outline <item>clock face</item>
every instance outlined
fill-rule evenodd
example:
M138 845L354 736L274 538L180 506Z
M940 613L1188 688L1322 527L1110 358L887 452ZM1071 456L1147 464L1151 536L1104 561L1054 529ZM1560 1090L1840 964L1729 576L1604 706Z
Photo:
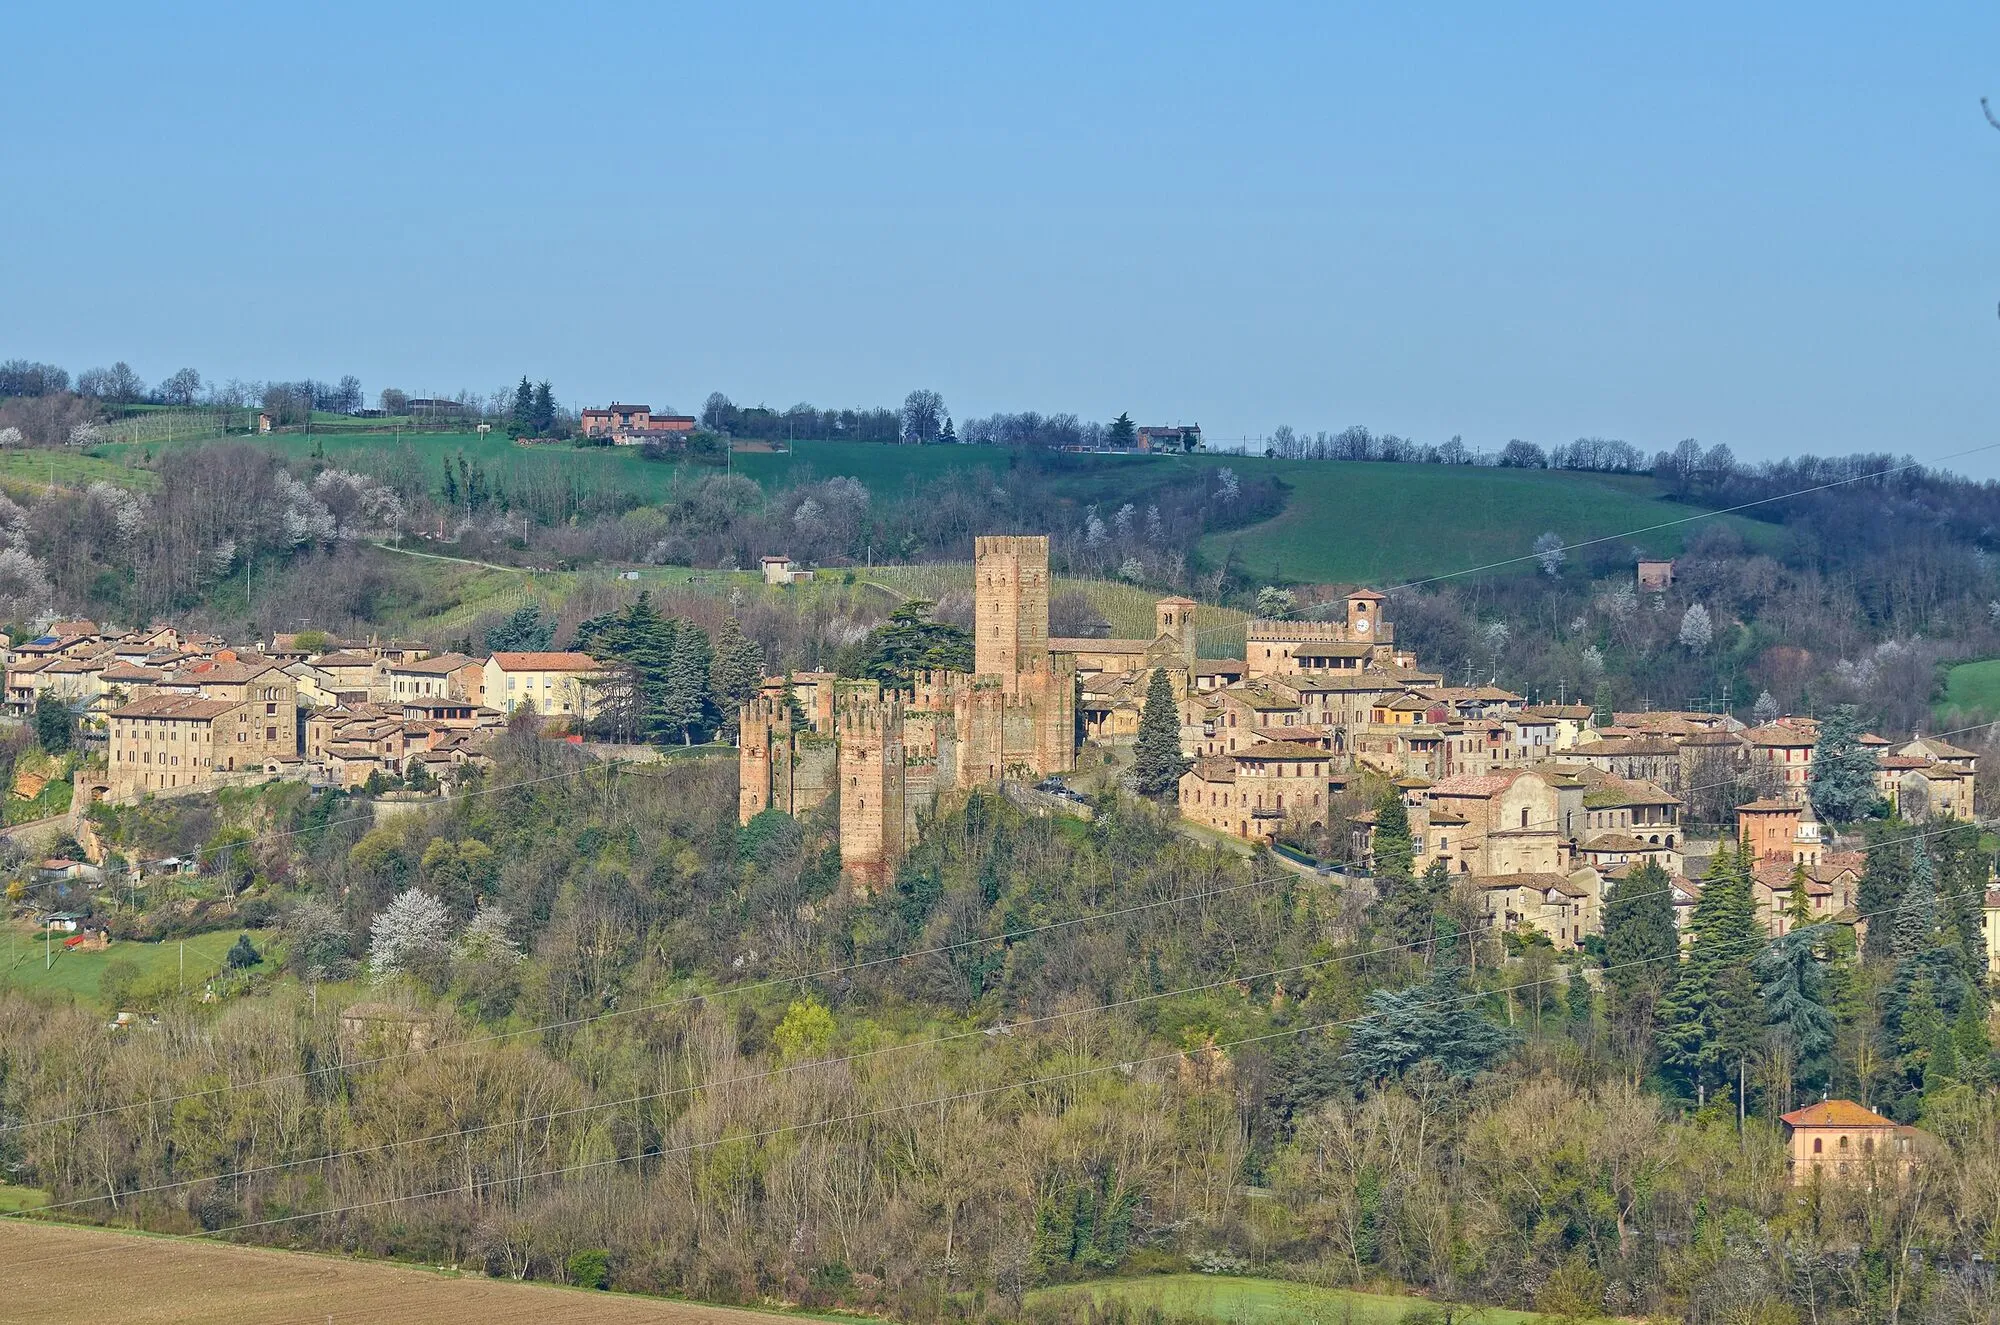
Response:
M1356 630L1363 633L1369 632L1370 627L1369 622L1364 618L1357 618L1355 625Z

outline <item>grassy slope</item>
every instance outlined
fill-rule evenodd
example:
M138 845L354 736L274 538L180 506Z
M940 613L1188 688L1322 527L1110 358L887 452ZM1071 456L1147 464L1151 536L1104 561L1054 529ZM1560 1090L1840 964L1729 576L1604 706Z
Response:
M1191 457L1079 457L1065 482L1079 501L1115 500L1137 474L1150 482L1228 465L1246 476L1273 475L1290 488L1286 509L1270 521L1205 539L1202 550L1212 563L1231 553L1259 580L1391 583L1526 556L1538 534L1552 530L1571 543L1617 534L1653 555L1674 555L1708 520L1673 525L1698 511L1660 498L1650 477L1412 465L1312 462L1217 454ZM572 481L610 486L656 502L716 467L646 462L634 448L519 447L500 434L345 432L246 439L301 459L316 445L334 462L368 460L372 469L414 466L437 481L445 459L463 454L498 478L551 471ZM1004 474L1012 453L988 447L908 447L861 443L801 442L790 453L746 452L734 456L734 471L769 488L837 476L856 477L884 502L908 498L923 484L948 472L977 468ZM160 448L113 445L84 456L58 458L81 467L75 478L59 474L58 481L110 476L143 483L144 473L127 469ZM1776 539L1776 527L1735 516L1717 517L1759 543ZM0 483L14 463L31 482L32 457L0 457ZM1530 563L1508 568L1526 574Z
M1284 513L1257 526L1204 539L1203 554L1216 562L1234 546L1239 559L1258 579L1386 584L1526 556L1540 533L1553 530L1570 544L1678 520L1696 513L1694 507L1658 499L1650 477L1374 463L1235 460L1244 473L1273 472L1292 488ZM1675 555L1690 536L1712 522L1704 520L1634 536L1628 541L1652 555ZM1719 517L1757 542L1776 538L1775 527L1733 516ZM1533 568L1530 562L1507 568L1519 574Z
M1134 1308L1157 1307L1168 1315L1194 1316L1249 1325L1277 1325L1281 1322L1338 1322L1342 1325L1395 1325L1412 1312L1432 1305L1423 1299L1326 1288L1269 1279L1182 1274L1133 1279L1101 1281L1081 1286L1040 1290L1029 1295L1031 1302L1084 1294L1100 1303L1116 1297ZM1544 1319L1532 1313L1496 1308L1480 1308L1465 1314L1480 1325L1523 1325Z
M136 985L142 986L167 978L177 978L180 967L179 940L157 943L115 942L101 952L64 951L60 933L53 943L54 966L44 970L45 951L40 931L9 925L7 935L0 939L0 983L28 990L43 990L98 1001L102 973L113 960L123 960L137 969ZM186 940L186 979L191 989L221 970L225 954L242 931L230 930L195 935ZM267 954L271 933L251 930L254 945Z
M1955 665L1947 670L1945 678L1945 696L1934 708L1940 714L1956 714L1969 720L2000 715L2000 659L1991 659Z

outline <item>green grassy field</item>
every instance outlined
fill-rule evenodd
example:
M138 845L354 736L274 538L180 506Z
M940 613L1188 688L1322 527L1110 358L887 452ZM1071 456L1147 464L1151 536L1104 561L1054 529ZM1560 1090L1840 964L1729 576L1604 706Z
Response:
M1252 1325L1296 1322L1311 1325L1396 1325L1414 1312L1432 1309L1433 1304L1421 1298L1368 1293L1259 1278L1182 1274L1097 1282L1073 1287L1042 1289L1030 1294L1030 1302L1085 1296L1100 1304L1116 1297L1133 1308L1157 1307L1165 1314ZM1527 1325L1543 1320L1538 1314L1498 1308L1460 1308L1458 1318L1473 1325Z
M1990 659L1955 665L1946 670L1943 698L1932 707L1939 716L1950 714L1968 721L2000 716L2000 659Z
M123 459L107 456L95 451L87 453L35 449L0 451L0 487L21 490L39 490L54 485L60 487L83 487L94 481L103 480L128 487L146 489L155 486L156 476L148 470L126 464Z
M1246 477L1273 476L1289 488L1285 509L1269 521L1205 538L1201 550L1211 565L1230 555L1257 581L1394 583L1528 556L1538 535L1552 530L1571 544L1608 536L1653 555L1674 556L1694 532L1725 521L1753 542L1767 544L1780 537L1777 527L1737 516L1691 519L1700 510L1661 498L1651 477L1425 465L1292 461L1223 454L1180 457L1074 456L1059 483L1076 502L1118 500L1137 482L1153 484L1227 465ZM440 487L445 462L463 455L505 486L549 476L658 502L720 467L646 461L636 448L520 447L498 433L385 431L374 420L371 427L247 438L298 460L318 449L331 461L382 473L417 475ZM995 447L909 447L868 443L800 442L790 452L742 451L733 455L733 470L772 491L799 482L842 476L856 478L884 503L911 499L928 481L973 468L1004 474L1015 453ZM114 444L48 462L39 453L0 457L0 481L81 483L97 476L140 485L150 478L142 468L162 446ZM1504 573L1531 574L1532 562L1514 561Z
M105 970L115 962L127 964L134 972L133 984L136 989L171 981L178 985L181 966L181 940L158 943L115 942L101 952L65 951L60 933L46 951L53 954L53 966L45 969L45 947L40 930L10 924L0 945L0 984L23 989L63 993L94 1002L102 1002L100 986ZM196 935L185 940L186 988L194 990L222 969L224 955L242 931L228 930ZM268 957L273 931L252 930L252 941Z
M1273 519L1240 531L1209 536L1202 544L1203 555L1215 564L1232 549L1254 578L1273 581L1320 581L1386 584L1527 556L1539 534L1551 530L1571 544L1679 520L1698 513L1696 508L1658 498L1651 477L1426 465L1291 461L1232 458L1242 473L1273 473L1292 488L1284 511ZM1625 541L1653 556L1674 556L1694 533L1722 520L1758 543L1777 538L1776 527L1729 515L1633 535ZM1530 573L1535 564L1522 561L1504 569L1510 573Z
M9 1214L46 1205L52 1200L51 1193L42 1190L0 1183L0 1214Z

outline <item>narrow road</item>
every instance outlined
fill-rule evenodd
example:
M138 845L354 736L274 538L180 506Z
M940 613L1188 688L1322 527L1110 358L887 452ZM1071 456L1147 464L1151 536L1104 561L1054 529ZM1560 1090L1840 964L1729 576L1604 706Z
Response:
M498 571L531 575L538 572L528 568L508 566L467 558L430 553L395 546L384 541L370 540L371 545L383 550L419 558L449 562Z

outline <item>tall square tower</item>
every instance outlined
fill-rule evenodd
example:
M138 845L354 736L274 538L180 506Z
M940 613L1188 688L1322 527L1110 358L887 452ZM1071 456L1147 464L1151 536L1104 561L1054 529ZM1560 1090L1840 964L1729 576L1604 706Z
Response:
M1048 669L1048 627L1049 605L1048 538L1044 536L983 536L975 538L975 674L998 677L1008 693L1018 690L1018 678L1025 673L1040 674Z

